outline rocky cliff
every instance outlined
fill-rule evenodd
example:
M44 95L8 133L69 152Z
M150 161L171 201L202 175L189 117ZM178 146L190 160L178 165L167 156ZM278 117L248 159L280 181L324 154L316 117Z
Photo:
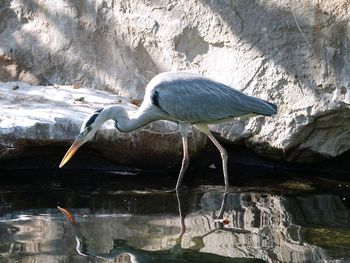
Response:
M247 120L240 120L213 126L213 130L229 141L243 143L258 152L286 160L308 162L324 157L338 156L350 149L350 62L349 40L350 36L350 6L348 0L310 1L269 0L263 1L230 0L222 1L190 0L186 1L163 0L159 1L110 1L106 0L92 1L6 0L0 3L0 81L22 80L37 85L78 85L91 89L101 89L110 90L126 99L142 99L145 87L149 80L159 72L184 70L199 73L261 98L276 103L280 112L273 118L260 117ZM2 123L13 116L6 115L2 107L0 117ZM72 135L78 132L77 124L70 130L61 131Z

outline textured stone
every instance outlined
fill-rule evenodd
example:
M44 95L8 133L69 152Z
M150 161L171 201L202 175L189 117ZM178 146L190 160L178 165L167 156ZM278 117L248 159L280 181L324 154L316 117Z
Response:
M261 117L212 126L222 137L236 143L242 143L263 154L293 161L312 161L324 157L337 156L350 149L349 117L350 85L349 17L350 7L347 0L311 1L268 0L259 2L242 0L232 1L199 1L195 0L177 1L164 0L158 1L109 1L105 0L93 1L5 0L0 6L0 55L11 57L14 63L29 72L43 84L67 84L78 83L84 87L109 89L128 99L142 99L146 84L157 73L170 70L185 70L202 74L246 92L278 104L279 114L273 118Z
M23 82L0 83L0 159L20 157L24 155L37 155L36 151L25 150L35 147L66 145L68 147L79 132L83 120L96 109L115 104L122 104L131 111L138 109L122 98L109 92L82 88L75 89L71 86L32 86ZM181 137L177 130L177 124L161 121L148 125L132 133L124 134L116 130L113 121L108 121L98 131L93 142L87 144L109 160L122 164L137 166L148 166L165 168L178 163L182 154ZM205 136L193 136L190 145L191 152L194 153L205 145Z

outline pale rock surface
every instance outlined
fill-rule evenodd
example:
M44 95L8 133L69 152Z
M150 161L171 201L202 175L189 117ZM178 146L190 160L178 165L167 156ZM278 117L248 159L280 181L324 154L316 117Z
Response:
M23 82L0 83L0 159L20 157L24 154L30 155L30 151L26 150L38 146L55 146L66 145L67 149L79 132L81 124L85 118L96 110L109 105L118 104L124 105L128 110L133 111L138 108L134 105L129 103L120 97L110 92L81 88L75 89L71 86L32 86ZM98 131L93 142L87 144L110 160L121 164L136 165L145 164L156 167L166 167L172 164L177 164L182 153L181 137L178 132L177 124L160 120L131 133L125 134L115 130L114 121L107 121ZM190 145L193 154L205 145L205 136L198 136L191 136L196 140L191 140Z
M145 87L149 80L159 72L184 70L199 73L261 98L276 103L280 109L278 115L272 118L261 117L212 126L221 136L233 142L241 142L263 154L293 161L309 162L324 157L336 157L350 149L350 62L350 15L350 6L347 0L296 1L284 0L248 1L244 0L230 1L187 0L177 1L166 0L156 1L113 1L103 0L95 1L5 0L0 6L0 62L3 67L2 80L20 79L21 72L26 72L27 81L34 84L58 83L63 85L77 83L88 88L104 88L113 90L123 97L142 99Z

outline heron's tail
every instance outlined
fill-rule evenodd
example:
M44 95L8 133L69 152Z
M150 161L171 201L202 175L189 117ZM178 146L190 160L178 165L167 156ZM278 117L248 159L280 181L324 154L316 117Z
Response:
M253 112L260 115L269 116L273 115L277 113L277 106L274 104L261 99L257 99L257 97L255 101L255 106L253 110L254 110Z
M277 105L274 104L266 101L266 103L267 103L273 108L275 112L272 114L276 114L278 109Z

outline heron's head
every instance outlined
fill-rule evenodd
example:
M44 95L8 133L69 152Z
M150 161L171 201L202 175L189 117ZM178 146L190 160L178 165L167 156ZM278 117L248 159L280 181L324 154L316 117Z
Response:
M64 156L59 166L61 168L64 164L70 160L70 159L79 148L85 143L89 140L93 138L95 134L98 129L103 123L105 120L103 112L104 108L96 111L86 119L83 123L79 134Z

